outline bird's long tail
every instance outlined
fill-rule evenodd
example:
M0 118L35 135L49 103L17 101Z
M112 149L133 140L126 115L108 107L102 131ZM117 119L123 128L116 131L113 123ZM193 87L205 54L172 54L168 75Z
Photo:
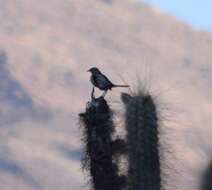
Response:
M131 87L128 85L113 85L113 87Z

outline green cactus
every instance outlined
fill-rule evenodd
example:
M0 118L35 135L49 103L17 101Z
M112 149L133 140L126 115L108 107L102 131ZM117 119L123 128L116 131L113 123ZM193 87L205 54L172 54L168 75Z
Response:
M112 118L113 115L106 101L103 97L98 98L94 98L92 94L92 101L88 103L85 113L80 113L80 118L83 124L84 132L85 153L84 168L88 170L90 174L91 178L91 183L94 190L119 190L123 189L126 183L125 176L119 175L118 164L114 161L114 157L121 153L126 152L125 147L126 147L124 141L120 139L112 140L111 136L114 131L114 126Z
M126 109L125 118L125 124L127 132L128 154L128 159L129 163L128 170L128 190L160 190L161 188L160 163L159 158L159 154L158 123L157 111L156 106L153 99L150 95L146 94L139 93L132 96L128 94L122 93L122 100L124 104Z

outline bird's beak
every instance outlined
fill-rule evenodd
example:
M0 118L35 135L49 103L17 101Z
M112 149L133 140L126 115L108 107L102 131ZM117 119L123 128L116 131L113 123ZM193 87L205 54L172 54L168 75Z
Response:
M86 71L89 72L90 72L90 68L89 70Z

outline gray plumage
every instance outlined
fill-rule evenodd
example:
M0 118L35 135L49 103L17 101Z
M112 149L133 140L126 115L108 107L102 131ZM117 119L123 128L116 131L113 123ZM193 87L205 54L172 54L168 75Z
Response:
M105 91L104 94L105 95L108 90L112 90L112 88L117 87L129 87L129 85L118 85L114 84L103 74L101 72L98 68L94 67L90 69L89 68L88 72L91 72L91 76L90 80L93 85L101 90Z

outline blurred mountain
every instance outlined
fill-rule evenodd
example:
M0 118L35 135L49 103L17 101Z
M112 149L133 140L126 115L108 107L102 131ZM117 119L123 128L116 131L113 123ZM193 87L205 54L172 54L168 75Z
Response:
M122 83L126 81L131 85L135 84L138 77L158 97L163 100L158 102L162 112L168 113L167 120L174 120L167 124L171 129L167 136L172 140L170 147L175 153L175 167L181 173L170 182L182 190L197 189L199 175L211 152L212 143L210 139L211 133L212 91L210 87L212 79L211 51L212 47L212 37L211 33L199 31L186 24L179 22L175 18L147 5L131 0L34 0L9 0L0 2L0 42L0 90L0 182L1 190L9 190L13 189L22 190L66 190L70 189L83 190L88 188L80 168L81 147L80 142L80 132L77 114L82 111L90 96L91 86L87 69L92 66L97 66L102 70L116 83ZM121 88L110 92L107 96L114 108L120 111L119 94ZM166 109L167 104L172 110Z

